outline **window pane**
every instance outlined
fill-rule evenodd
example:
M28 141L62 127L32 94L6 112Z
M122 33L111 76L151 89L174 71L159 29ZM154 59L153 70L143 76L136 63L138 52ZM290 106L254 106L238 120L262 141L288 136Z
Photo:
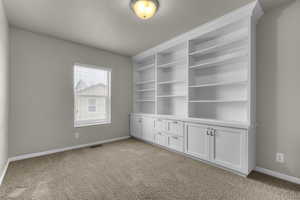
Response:
M80 66L75 66L74 75L74 85L75 107L75 125L86 124L90 124L102 122L109 121L110 115L108 108L110 104L109 89L110 85L109 84L110 71L99 69Z

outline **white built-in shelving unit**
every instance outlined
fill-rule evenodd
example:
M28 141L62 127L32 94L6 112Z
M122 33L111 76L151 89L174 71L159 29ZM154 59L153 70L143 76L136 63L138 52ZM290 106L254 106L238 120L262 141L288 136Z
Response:
M135 68L135 90L134 113L140 113L170 116L188 119L193 119L206 120L225 123L231 123L247 125L254 123L255 117L255 49L255 25L257 20L260 16L260 8L257 1L236 11L184 34L133 57Z
M139 113L145 113L154 114L155 112L155 90L156 92L155 85L156 82L155 77L155 55L150 55L136 62L135 63L135 69L134 73L135 73L134 77L135 79L134 84L135 94L134 103L135 111Z
M133 57L134 67L134 83L135 87L134 102L135 111L131 115L131 135L136 138L159 145L172 150L180 152L193 158L199 159L247 176L256 166L255 159L256 124L255 117L255 89L256 83L255 64L256 51L255 44L256 23L263 13L258 0L247 5L222 17L181 35Z

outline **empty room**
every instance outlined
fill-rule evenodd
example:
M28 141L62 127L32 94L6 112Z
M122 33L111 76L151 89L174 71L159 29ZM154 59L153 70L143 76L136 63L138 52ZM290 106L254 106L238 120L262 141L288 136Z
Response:
M299 126L300 100L300 0L81 0L0 0L0 200L300 200L300 130Z

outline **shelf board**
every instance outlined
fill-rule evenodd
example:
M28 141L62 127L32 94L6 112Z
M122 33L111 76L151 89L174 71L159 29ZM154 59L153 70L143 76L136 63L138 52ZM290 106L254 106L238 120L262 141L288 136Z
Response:
M247 84L248 81L224 81L224 82L208 83L204 84L192 85L188 86L191 88L195 88L208 87L220 86L225 85L231 85L240 84L238 85L243 84Z
M241 52L238 52L232 53L217 57L218 58L213 59L209 59L202 63L193 65L194 66L189 66L189 69L198 69L205 68L217 65L224 64L228 64L235 61L235 60L240 59L248 55L249 54L245 51Z
M165 81L156 83L160 85L167 84L171 84L182 83L186 83L186 81L178 80L173 80L169 81Z
M148 81L143 81L137 82L134 84L139 85L151 83L154 83L156 81L154 80L146 80Z
M218 100L189 100L190 103L228 103L243 102L241 103L245 102L248 102L248 100L244 99L223 99Z
M186 58L182 58L178 59L174 61L164 64L158 65L157 68L168 68L173 66L186 60Z
M148 92L155 91L155 89L153 88L149 88L151 89L146 89L136 90L136 92Z
M248 38L247 34L248 30L249 29L245 28L244 29L234 32L236 33L229 34L227 35L214 40L212 40L220 43L198 50L188 53L192 56L195 55L205 55L205 54L214 52L220 50L224 47L234 43L237 42L244 40ZM210 42L212 42L211 40Z
M154 68L155 64L150 64L145 66L139 67L135 70L138 72L144 71L149 69Z
M161 95L156 97L161 98L172 98L181 97L185 97L188 95Z
M154 104L155 100L147 99L139 99L135 101L139 103L142 102L153 102Z

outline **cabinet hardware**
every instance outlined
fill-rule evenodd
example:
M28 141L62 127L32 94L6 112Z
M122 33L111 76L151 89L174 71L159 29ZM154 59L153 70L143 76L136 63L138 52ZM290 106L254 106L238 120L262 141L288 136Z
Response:
M210 134L209 133L209 128L206 129L206 133L209 137Z
M174 139L178 139L178 137L174 136L171 137Z
M173 124L178 124L178 122L177 121L173 121Z

